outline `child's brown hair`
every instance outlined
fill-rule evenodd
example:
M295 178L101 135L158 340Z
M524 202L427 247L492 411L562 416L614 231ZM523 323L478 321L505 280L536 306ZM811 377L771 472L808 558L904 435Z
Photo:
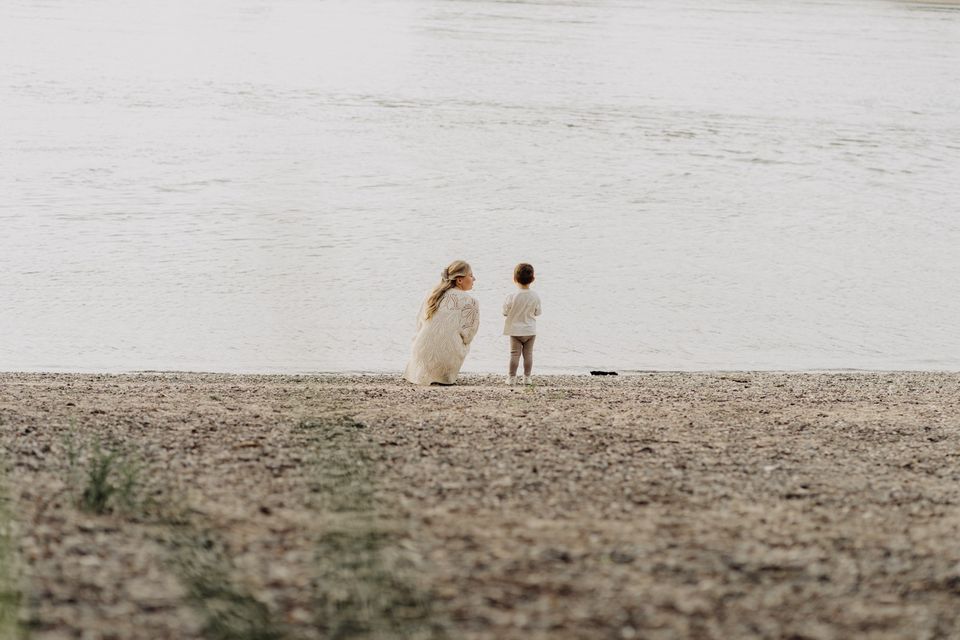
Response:
M521 285L529 285L535 280L534 269L532 265L528 263L519 263L514 270L514 280Z

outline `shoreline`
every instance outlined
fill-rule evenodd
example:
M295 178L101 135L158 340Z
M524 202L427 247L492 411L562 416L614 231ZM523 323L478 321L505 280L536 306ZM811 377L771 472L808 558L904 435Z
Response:
M27 368L21 369L0 370L0 376L35 375L73 375L82 376L105 375L111 376L168 375L282 377L391 377L402 378L402 369L386 370L261 370L123 369ZM726 375L735 374L758 375L805 375L880 374L899 375L922 374L945 375L960 374L960 369L943 369L921 368L912 369L832 368L784 369L766 368L748 369L613 369L597 367L593 369L574 369L554 368L542 373L534 372L534 377L550 378L583 377L605 377L592 375L591 371L613 371L619 376L660 375ZM469 378L488 377L503 377L506 373L491 371L463 371L458 376Z
M465 375L456 387L417 387L392 376L167 374L0 374L0 444L15 553L9 566L22 567L22 579L0 576L0 592L18 592L19 618L36 637L208 638L221 610L217 592L230 604L233 638L255 630L263 637L323 638L349 626L383 636L404 627L411 637L516 640L531 638L940 637L959 628L960 551L955 543L960 487L960 373L663 373L612 377L544 376L531 387L506 387L499 375ZM140 472L134 499L97 513L81 508L98 446Z

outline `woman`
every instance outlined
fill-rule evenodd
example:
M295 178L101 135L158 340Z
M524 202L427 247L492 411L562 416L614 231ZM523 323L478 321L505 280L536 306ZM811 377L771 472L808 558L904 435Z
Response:
M434 288L421 307L417 321L417 333L413 343L411 359L406 368L404 376L408 381L422 385L434 384L453 385L479 326L479 306L477 300L467 292L471 290L475 281L470 265L460 260L451 263L441 274L441 281Z

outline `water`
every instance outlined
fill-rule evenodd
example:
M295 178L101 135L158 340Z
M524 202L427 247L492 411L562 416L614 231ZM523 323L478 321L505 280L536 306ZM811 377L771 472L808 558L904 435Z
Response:
M499 311L516 261L533 262L544 307L537 346L538 370L629 369L960 369L960 14L959 5L885 1L622 0L513 2L474 0L175 0L171 2L6 0L0 11L0 370L401 371L405 362L420 301L447 262L460 257L474 264L483 322L465 371L499 371L507 359Z

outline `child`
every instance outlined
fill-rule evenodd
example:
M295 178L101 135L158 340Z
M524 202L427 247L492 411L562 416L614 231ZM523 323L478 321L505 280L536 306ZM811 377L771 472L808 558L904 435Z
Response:
M533 349L536 333L536 322L535 317L541 314L541 305L539 295L530 289L530 285L535 279L533 266L527 263L520 263L515 267L513 279L520 290L507 296L503 306L503 313L505 317L504 335L510 336L511 347L507 381L508 386L516 384L516 376L521 354L523 358L524 372L523 383L532 384Z

